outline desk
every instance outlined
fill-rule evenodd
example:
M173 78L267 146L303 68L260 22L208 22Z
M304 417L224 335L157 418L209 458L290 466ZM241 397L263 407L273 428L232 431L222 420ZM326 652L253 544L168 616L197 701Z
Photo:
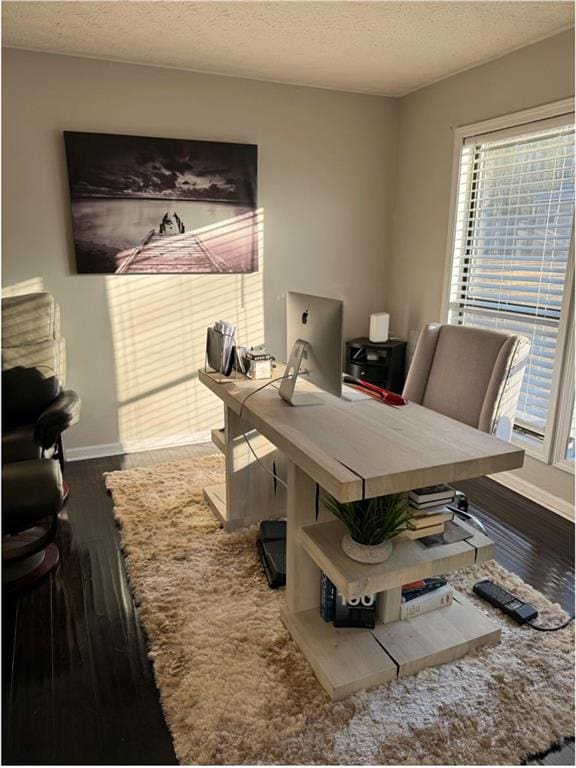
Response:
M435 548L432 555L424 556L417 541L397 540L391 559L379 565L362 565L346 558L337 545L344 529L324 508L316 519L317 484L340 501L350 501L499 472L521 467L524 452L517 447L413 403L395 408L372 399L348 402L321 391L304 380L297 386L304 391L313 391L323 404L293 407L281 400L274 384L245 399L266 381L227 379L200 370L199 380L224 401L225 410L224 452L226 459L226 487L219 490L218 512L227 530L274 517L287 516L287 573L286 604L281 617L331 697L338 700L353 692L457 658L476 646L499 640L499 629L459 594L452 606L405 621L395 621L401 583L471 565L493 556L493 543L479 533L471 539ZM379 592L379 622L375 630L335 628L320 618L320 569L324 570L348 599L370 591ZM273 478L256 462L244 439L245 433L267 466L286 479L287 489L273 483Z

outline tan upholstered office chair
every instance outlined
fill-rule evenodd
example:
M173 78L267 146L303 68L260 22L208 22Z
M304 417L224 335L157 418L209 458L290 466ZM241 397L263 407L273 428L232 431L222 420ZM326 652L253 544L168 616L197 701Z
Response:
M524 371L531 345L527 338L507 333L456 325L427 324L421 333L413 357L403 392L407 399L505 440L511 437Z
M522 336L471 327L454 325L428 324L421 332L412 360L403 393L407 399L505 440L510 440L525 368L530 348L530 341ZM462 514L479 527L484 528L478 520L466 512L467 502L463 494L459 494L458 505Z

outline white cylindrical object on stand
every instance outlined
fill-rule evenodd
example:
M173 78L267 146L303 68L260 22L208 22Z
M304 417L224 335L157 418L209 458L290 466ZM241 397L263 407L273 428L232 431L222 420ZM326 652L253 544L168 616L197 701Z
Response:
M386 342L389 338L389 322L390 318L389 313L381 312L383 313L376 313L371 315L370 322L369 341L376 343Z

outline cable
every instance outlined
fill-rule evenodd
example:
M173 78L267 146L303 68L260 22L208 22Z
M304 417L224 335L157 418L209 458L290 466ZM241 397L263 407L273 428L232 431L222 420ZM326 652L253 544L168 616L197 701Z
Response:
M569 618L562 624L558 626L552 627L545 627L538 625L532 624L531 622L527 622L527 625L534 629L539 631L548 632L557 631L563 629L569 625L575 619L574 615Z
M291 373L287 375L285 374L267 381L266 383L252 391L243 399L240 407L239 416L241 420L243 412L245 402L253 395L261 391L274 383L284 379L290 378L295 374ZM242 435L250 450L256 460L276 481L280 483L286 488L288 488L287 483L283 480L273 471L268 468L258 456L254 450L246 433L242 430ZM305 375L309 373L309 370L298 372L298 375Z
M269 380L264 384L248 393L244 399L242 400L239 413L239 417L242 418L243 411L245 403L250 397L276 382L286 379L292 378L295 374L294 373L290 373ZM308 369L303 371L299 371L297 375L300 376L308 375L310 372Z
M245 403L250 397L276 382L284 379L291 378L292 374L288 375L284 374L284 375L268 380L266 383L248 393L244 399L242 400L239 413L239 417L242 418L243 411Z
M242 432L242 434L250 450L254 457L261 466L278 482L286 488L288 488L287 483L278 476L275 472L265 465L255 452L252 446L246 433Z

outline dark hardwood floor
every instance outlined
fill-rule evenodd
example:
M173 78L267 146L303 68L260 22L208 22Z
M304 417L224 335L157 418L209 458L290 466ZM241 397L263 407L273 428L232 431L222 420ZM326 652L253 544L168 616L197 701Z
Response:
M455 485L466 494L472 507L471 511L484 523L488 535L496 544L496 559L509 570L515 573L552 600L557 602L572 615L574 608L574 524L500 484L488 478L478 479L461 482Z
M3 599L2 646L3 693L2 706L2 762L6 764L69 764L168 765L176 763L171 738L164 721L145 641L127 580L111 500L105 491L102 472L180 459L213 452L213 446L189 447L69 463L65 473L72 490L61 520L57 541L62 554L59 568L34 589L18 597ZM497 544L497 560L571 612L574 600L574 525L486 478L460 483ZM535 764L574 765L574 744L534 760Z

